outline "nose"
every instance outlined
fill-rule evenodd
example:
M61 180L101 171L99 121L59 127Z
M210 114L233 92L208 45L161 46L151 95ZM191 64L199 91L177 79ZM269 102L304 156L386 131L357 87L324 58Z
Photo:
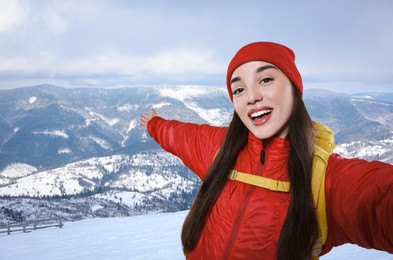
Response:
M253 87L249 87L247 91L247 100L248 104L255 104L255 103L263 100L263 95L260 90L257 86L251 86Z

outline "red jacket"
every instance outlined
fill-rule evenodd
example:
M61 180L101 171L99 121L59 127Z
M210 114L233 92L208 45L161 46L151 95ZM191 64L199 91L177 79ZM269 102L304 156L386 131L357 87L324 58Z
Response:
M369 162L357 159L345 159L334 153L329 159L327 168L325 189L328 226L328 237L322 254L328 253L332 247L347 243L357 244L363 247L378 249L393 253L393 166L380 162ZM276 192L235 181L228 180L212 211L208 217L205 227L195 250L188 255L188 259L274 259L276 247L282 226L284 222L290 201L290 193ZM160 144L162 148L178 157L194 172L203 179L227 131L226 127L216 127L186 123L155 117L148 122L148 133ZM253 135L249 133L249 140L245 149L240 153L234 168L239 171L259 175L278 180L289 181L287 170L287 160L290 148L289 142L278 137L268 142L265 148L266 154L265 162L263 166L259 161L262 142Z

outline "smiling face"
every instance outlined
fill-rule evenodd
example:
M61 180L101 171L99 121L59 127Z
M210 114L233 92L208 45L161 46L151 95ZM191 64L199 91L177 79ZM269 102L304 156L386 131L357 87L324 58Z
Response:
M231 77L230 84L233 95L233 104L236 112L245 125L254 135L260 139L267 139L275 135L285 139L288 133L288 127L287 123L292 113L294 99L292 85L288 77L275 66L269 63L261 61L252 61L243 64L235 69Z

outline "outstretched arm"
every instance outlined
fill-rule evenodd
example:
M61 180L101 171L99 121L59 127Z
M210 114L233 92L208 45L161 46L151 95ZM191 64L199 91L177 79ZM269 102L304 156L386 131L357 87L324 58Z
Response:
M370 162L358 159L344 159L337 155L333 154L329 160L326 179L327 210L328 216L328 233L330 233L330 246L335 246L347 243L354 243L366 248L373 248L393 253L393 166L389 164L376 161Z
M181 122L176 120L167 120L158 116L156 111L152 108L151 113L144 113L140 118L140 125L147 130L150 136L165 150L180 158L184 164L197 174L202 180L213 159L223 139L226 132L226 128L220 127L216 127L205 124L197 124Z

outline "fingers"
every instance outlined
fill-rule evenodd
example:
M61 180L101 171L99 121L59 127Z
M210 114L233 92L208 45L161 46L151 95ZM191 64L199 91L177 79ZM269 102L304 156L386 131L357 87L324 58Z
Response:
M152 111L152 117L159 115L158 114L157 112L153 107L151 111Z
M146 113L145 112L142 116L141 114L140 121L148 121L151 117L152 116Z
M140 121L140 126L146 129L147 128L147 124L150 119L151 118L149 114L145 113L142 116L141 114Z
M156 110L153 108L152 107L151 114L147 113L142 114L140 117L140 126L143 128L147 129L147 125L150 119L158 115Z

